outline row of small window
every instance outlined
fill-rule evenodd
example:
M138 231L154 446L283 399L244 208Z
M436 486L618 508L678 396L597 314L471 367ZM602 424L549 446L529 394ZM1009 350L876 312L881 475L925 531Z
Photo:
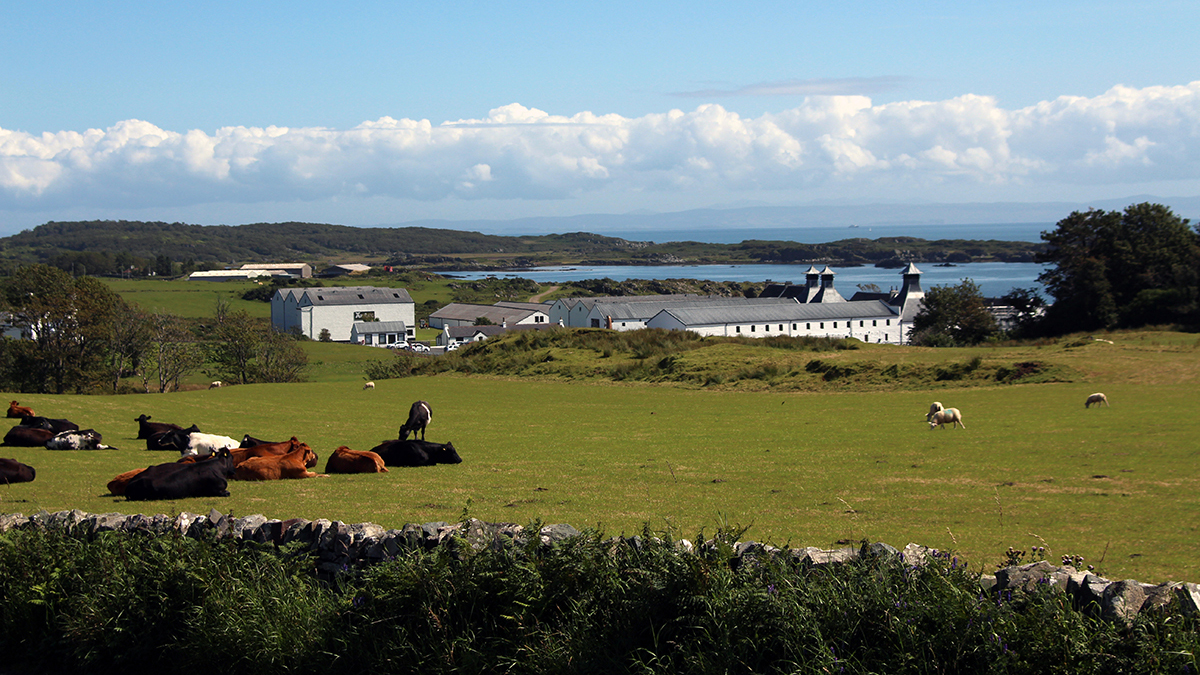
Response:
M833 329L839 328L839 322L835 321L831 323ZM851 328L852 321L844 321L845 328ZM805 330L812 330L812 323L805 323ZM865 319L858 322L860 328L865 327ZM790 328L794 331L798 329L798 324L793 323ZM819 329L825 329L825 322L819 322ZM784 324L778 324L778 331L784 331ZM756 325L750 325L750 332L756 332ZM735 332L741 333L741 326L735 326ZM770 326L764 324L764 331L770 331ZM890 319L886 319L884 324L890 327ZM872 326L877 327L877 320L872 320Z

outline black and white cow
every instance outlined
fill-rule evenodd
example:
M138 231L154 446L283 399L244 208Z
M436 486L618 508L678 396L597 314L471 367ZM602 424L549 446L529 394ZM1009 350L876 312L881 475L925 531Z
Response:
M190 434L200 430L195 424L186 429L177 429L156 433L146 438L147 450L173 450L184 454L190 444Z
M451 442L443 444L414 439L412 440L402 440L386 441L375 447L370 451L377 454L383 459L386 466L427 466L437 464L455 464L463 462Z
M421 434L421 439L425 440L425 428L431 422L432 416L431 408L428 402L419 400L413 403L410 409L408 420L402 426L399 431L399 440L403 441L407 439L411 432L415 441L417 429L419 429Z
M124 494L128 500L138 500L181 499L193 497L229 496L228 481L235 473L229 450L220 450L210 458L193 463L170 463L151 466L132 478L125 487Z
M22 418L19 424L23 426L48 430L57 434L66 431L78 431L80 426L66 419L55 419L38 416L30 416Z
M101 434L92 429L77 431L65 431L57 434L45 442L45 448L52 450L95 450L118 449L114 447L102 444L102 438Z
M34 480L36 473L35 469L14 459L4 458L0 458L0 484L7 484L25 482L31 482Z

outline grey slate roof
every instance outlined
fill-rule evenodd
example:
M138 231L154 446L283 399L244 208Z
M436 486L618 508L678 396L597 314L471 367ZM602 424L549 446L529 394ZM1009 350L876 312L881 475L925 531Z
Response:
M461 321L472 321L483 316L497 325L506 320L511 324L525 319L537 312L548 313L548 307L540 308L535 310L489 305L480 305L464 303L451 303L430 314L432 318Z
M378 321L376 322L355 322L352 327L359 335L389 333L406 333L406 324L402 321Z
M352 287L330 287L308 288L299 294L301 298L307 298L312 305L330 306L335 305L393 304L408 303L414 303L406 289L368 286L354 286Z
M610 317L615 321L633 319L648 319L664 309L673 308L685 309L698 308L767 305L796 304L795 299L779 297L767 298L716 297L693 296L685 300L664 301L653 303L627 303L623 302L597 303L592 309Z
M686 325L712 325L760 322L765 323L803 321L825 321L876 318L897 318L897 309L880 301L874 300L861 302L843 302L830 304L800 303L751 306L733 306L698 308L670 308L662 310Z

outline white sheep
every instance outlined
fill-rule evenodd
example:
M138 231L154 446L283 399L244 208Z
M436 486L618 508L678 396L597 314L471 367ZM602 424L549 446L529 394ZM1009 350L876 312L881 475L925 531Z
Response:
M1095 404L1098 406L1102 404L1105 406L1109 406L1106 394L1097 392L1088 396L1085 403L1085 408L1090 408L1091 405Z
M945 409L942 403L934 401L931 405L929 411L926 418L927 422L930 421L934 414Z
M375 383L373 381L369 381L364 384L363 387L364 390L371 389L372 391L375 387Z
M933 413L929 422L931 430L935 429L947 423L951 423L952 428L955 426L960 426L965 429L965 425L962 421L962 416L959 410L955 408L948 408Z
M221 381L215 381L211 382L208 388L209 389L221 388L223 386L223 382Z

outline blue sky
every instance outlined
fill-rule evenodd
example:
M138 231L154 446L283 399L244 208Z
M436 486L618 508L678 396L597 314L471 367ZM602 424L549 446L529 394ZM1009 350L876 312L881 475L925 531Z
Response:
M54 220L114 218L220 223L301 220L375 226L425 218L487 218L677 210L718 205L880 201L985 202L1105 199L1137 194L1200 196L1200 40L1200 2L810 3L514 3L514 7L480 3L103 3L50 1L7 5L0 27L0 234Z

